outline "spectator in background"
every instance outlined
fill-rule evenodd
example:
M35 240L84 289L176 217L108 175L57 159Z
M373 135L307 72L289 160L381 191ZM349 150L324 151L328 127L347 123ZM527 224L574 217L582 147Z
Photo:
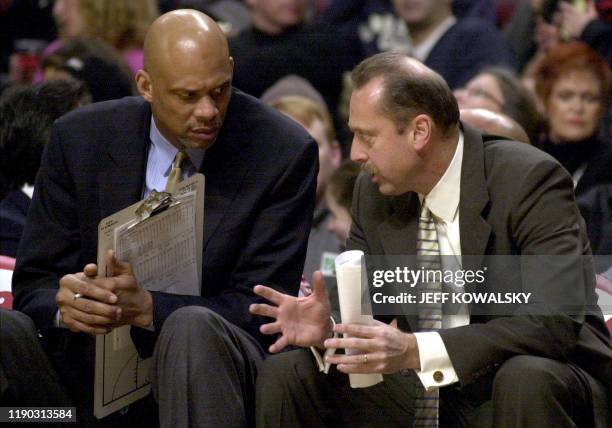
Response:
M93 102L117 99L135 94L135 85L130 70L121 57L112 47L99 39L89 37L87 38L77 38L69 41L52 54L44 59L42 66L45 80L74 78L85 83L91 94Z
M325 194L325 198L329 211L327 227L330 232L334 233L340 244L340 250L344 251L348 237L352 222L350 210L351 210L353 191L355 183L360 171L359 165L347 159L331 174ZM325 285L330 302L332 316L339 321L340 317L340 310L335 272L332 278L325 277Z
M56 0L53 11L54 16L59 32L61 40L66 40L77 37L84 36L98 37L118 50L134 74L143 67L143 45L145 34L149 26L159 14L157 2L153 0ZM60 46L61 42L56 41L46 49L45 54L50 54Z
M571 40L579 40L588 44L605 58L609 64L612 64L612 1L587 1L584 10L568 2L560 2L559 6L560 20L559 18L561 34L567 37Z
M515 63L511 50L500 32L492 23L474 18L457 19L453 14L451 0L393 0L397 14L404 20L408 28L412 44L409 54L442 75L452 89L463 86L484 67L492 65L501 65L513 68Z
M350 160L346 160L334 171L330 177L325 196L326 203L330 211L328 223L328 229L334 233L343 247L344 247L350 231L351 223L351 209L354 184L361 169L358 164Z
M531 141L537 141L542 127L542 118L536 107L535 98L516 76L512 71L499 67L488 67L469 80L465 86L454 91L455 96L461 109L474 108L480 108L507 115L521 125Z
M504 137L513 140L529 144L531 143L529 138L526 132L520 124L510 117L503 114L480 108L460 109L460 117L462 121L480 130L486 134Z
M519 61L519 68L530 72L534 65L546 51L561 41L569 41L576 40L585 42L599 52L608 62L612 65L612 45L609 40L612 35L612 2L605 0L584 1L584 8L572 5L570 1L552 0L529 0L520 3L510 23L505 30L506 36Z
M28 87L13 87L7 90L0 99L0 180L6 187L0 191L0 255L16 257L17 249L23 230L32 195L33 185L38 171L43 150L49 139L51 128L56 119L73 109L89 102L89 96L83 84L73 80L58 80Z
M313 272L319 270L331 276L329 265L333 266L333 260L338 253L340 243L327 227L329 211L325 203L325 193L330 177L341 161L341 154L340 147L336 140L331 118L324 105L318 103L302 96L293 96L289 95L274 101L271 105L278 110L299 123L306 129L317 143L319 156L319 169L317 177L316 202L312 225L308 241L307 253L304 268L304 273L307 280L311 281Z
M598 137L600 121L607 105L610 88L610 69L605 60L587 45L581 42L573 42L565 44L560 44L550 49L542 59L535 71L535 87L537 95L545 110L547 121L546 131L538 143L539 147L557 159L572 174L577 197L595 185L605 182L612 182L612 147L609 141L601 141Z
M299 96L307 98L320 105L327 110L325 101L322 96L308 81L297 75L288 75L280 79L263 93L260 99L264 103L272 105L281 98L292 95L293 96Z
M390 0L332 0L318 18L322 22L334 27L348 43L357 43L360 48L358 61L377 53L390 50L397 51L403 51L410 45L410 39L404 21L398 16ZM452 4L453 12L459 19L467 17L480 17L494 24L495 20L495 7L491 0L453 0Z
M336 120L336 109L342 86L342 74L354 66L355 56L350 55L349 50L355 48L352 44L348 44L331 29L321 25L310 25L305 22L307 6L306 0L246 0L247 4L250 8L252 28L244 31L230 40L230 52L236 63L233 83L237 87L246 92L257 97L281 78L290 74L296 74L308 80L324 97L329 111Z
M208 15L215 20L227 36L231 37L236 35L250 27L250 22L249 11L243 0L174 0L174 8L180 8L193 9L198 10Z

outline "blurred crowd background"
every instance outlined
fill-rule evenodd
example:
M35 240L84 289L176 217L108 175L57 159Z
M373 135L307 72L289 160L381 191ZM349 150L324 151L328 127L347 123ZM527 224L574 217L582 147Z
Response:
M346 74L361 60L377 52L395 50L413 56L441 74L455 92L464 120L482 130L535 145L557 159L574 178L577 201L587 222L594 254L610 255L612 248L612 159L609 94L612 53L612 0L120 0L0 0L0 199L10 207L1 208L2 222L0 255L11 255L17 244L41 154L53 120L73 107L136 94L133 76L143 65L143 41L149 24L162 13L177 8L199 9L215 19L230 39L230 51L235 60L234 86L268 103L304 125L319 143L320 164L315 219L303 281L307 285L312 271L323 267L342 247L350 225L350 191L359 169L343 162L350 149L351 136L346 125L351 87ZM58 96L66 102L59 108Z

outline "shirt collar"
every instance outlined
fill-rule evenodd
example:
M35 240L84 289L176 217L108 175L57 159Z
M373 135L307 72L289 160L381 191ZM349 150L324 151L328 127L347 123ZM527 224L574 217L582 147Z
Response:
M455 219L458 209L460 197L460 184L464 142L464 135L460 130L459 138L455 153L447 169L434 187L425 198L427 205L434 216L442 219L446 222L451 222ZM423 196L419 195L422 201Z
M161 158L167 160L168 167L165 174L166 176L171 169L172 163L176 156L179 150L166 139L161 133L157 127L154 119L152 115L151 119L150 134L150 139L155 150L159 152ZM205 155L205 149L199 149L187 148L186 151L192 164L195 168L196 171L199 171Z
M426 62L425 61L436 44L442 36L446 33L448 29L454 25L457 21L456 17L451 15L439 24L433 33L418 45L413 46L412 56L422 62Z

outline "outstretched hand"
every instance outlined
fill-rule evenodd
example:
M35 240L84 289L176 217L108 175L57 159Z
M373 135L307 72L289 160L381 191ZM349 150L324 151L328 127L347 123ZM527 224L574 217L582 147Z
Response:
M323 349L323 341L332 335L332 323L330 317L330 305L323 277L320 271L316 271L313 276L313 293L306 297L296 297L281 293L269 287L258 285L253 289L255 293L271 302L273 304L252 304L249 309L252 314L273 318L274 322L262 325L259 330L264 334L273 334L280 333L281 335L277 341L269 347L269 352L276 353L290 345L305 347L316 346Z

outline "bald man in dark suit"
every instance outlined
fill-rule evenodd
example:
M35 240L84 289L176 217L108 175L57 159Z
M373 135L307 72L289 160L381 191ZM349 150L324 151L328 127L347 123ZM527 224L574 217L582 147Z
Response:
M151 380L162 426L239 426L253 424L254 380L267 341L257 330L264 320L250 314L247 307L258 299L251 290L256 283L269 282L285 292L297 294L313 212L317 170L317 145L301 127L247 95L231 88L233 64L224 35L212 19L194 10L178 10L163 15L151 25L145 43L145 68L135 76L141 96L91 105L58 120L43 159L14 275L15 307L30 316L43 336L64 383L79 406L79 423L95 423L90 411L93 398L93 335L106 333L118 325L132 325L132 336L142 357L153 355ZM153 190L164 191L175 155L184 149L190 162L182 168L184 177L198 170L206 176L204 246L201 295L190 296L148 291L140 287L129 265L106 254L114 276L107 278L97 277L97 230L100 220L142 199ZM127 424L144 424L156 412L150 407Z

